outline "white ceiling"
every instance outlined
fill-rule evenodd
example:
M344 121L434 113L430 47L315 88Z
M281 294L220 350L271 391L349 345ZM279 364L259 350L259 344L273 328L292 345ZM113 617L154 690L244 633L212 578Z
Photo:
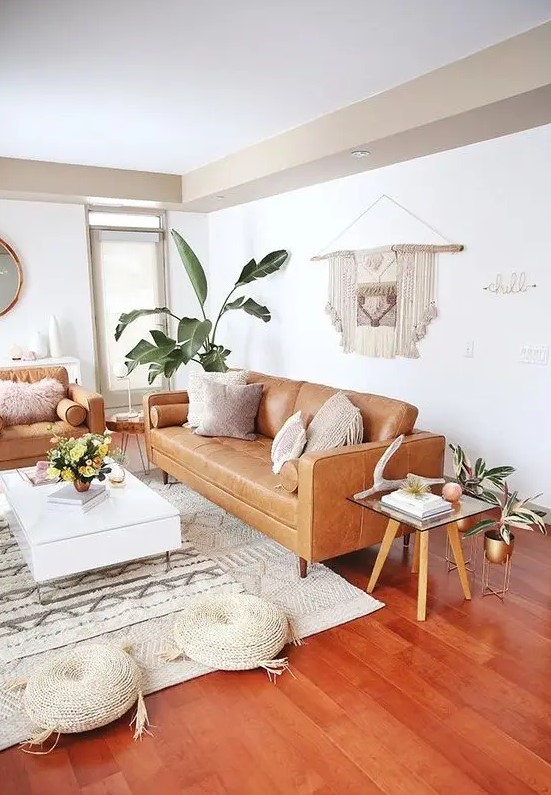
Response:
M181 173L401 83L547 21L551 18L551 0L282 0L30 0L0 0L0 93L3 121L0 127L0 156L26 158L89 165Z

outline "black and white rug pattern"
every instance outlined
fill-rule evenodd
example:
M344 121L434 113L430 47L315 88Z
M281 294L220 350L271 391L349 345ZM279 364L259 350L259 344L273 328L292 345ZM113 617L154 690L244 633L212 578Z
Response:
M198 595L206 592L245 591L265 597L282 607L293 621L299 635L305 637L378 610L385 605L347 582L322 564L311 565L306 579L299 579L295 555L180 483L163 485L157 473L143 480L180 510L182 529L182 549L172 554L172 568L167 572L164 556L135 561L59 580L42 587L40 605L36 587L9 530L12 521L7 504L0 493L0 749L24 739L30 728L21 707L21 692L2 690L2 684L27 675L38 665L77 643L100 642L129 645L144 674L146 692L152 692L206 673L210 670L188 659L164 664L160 655L170 647L174 615Z

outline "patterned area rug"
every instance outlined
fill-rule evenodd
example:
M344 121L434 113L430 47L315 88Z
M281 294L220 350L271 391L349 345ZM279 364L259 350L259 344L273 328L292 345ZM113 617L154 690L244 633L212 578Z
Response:
M266 597L282 607L293 620L299 635L305 637L373 612L384 606L321 564L312 565L305 580L298 577L296 557L282 547L181 484L163 485L155 475L146 482L180 510L184 546L173 555L172 570L166 571L164 556L137 561L56 581L41 589L42 606L38 601L36 588L9 530L10 514L0 493L0 618L0 750L28 737L32 728L21 709L21 691L6 691L1 685L26 675L42 662L60 653L58 648L91 641L131 645L133 654L144 672L145 692L152 692L209 672L208 668L188 660L162 663L159 656L170 647L173 615L200 593L242 590Z

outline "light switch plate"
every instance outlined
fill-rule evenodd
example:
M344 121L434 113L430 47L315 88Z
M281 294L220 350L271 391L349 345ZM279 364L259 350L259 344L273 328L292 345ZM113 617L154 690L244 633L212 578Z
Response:
M469 358L473 358L474 356L474 340L468 340L465 344L464 353L464 357Z
M520 360L523 363L544 366L548 365L549 359L549 346L537 346L525 345L521 347Z

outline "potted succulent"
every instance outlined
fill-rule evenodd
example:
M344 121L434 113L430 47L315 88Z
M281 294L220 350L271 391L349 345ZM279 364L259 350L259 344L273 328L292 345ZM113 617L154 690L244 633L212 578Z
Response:
M465 533L465 537L472 536L484 531L484 544L486 557L491 563L504 564L513 553L515 537L510 528L536 530L545 535L547 531L543 518L546 513L526 506L532 499L536 499L539 495L529 499L520 499L517 491L510 492L506 480L501 495L490 492L499 510L499 516L495 518L482 519Z

